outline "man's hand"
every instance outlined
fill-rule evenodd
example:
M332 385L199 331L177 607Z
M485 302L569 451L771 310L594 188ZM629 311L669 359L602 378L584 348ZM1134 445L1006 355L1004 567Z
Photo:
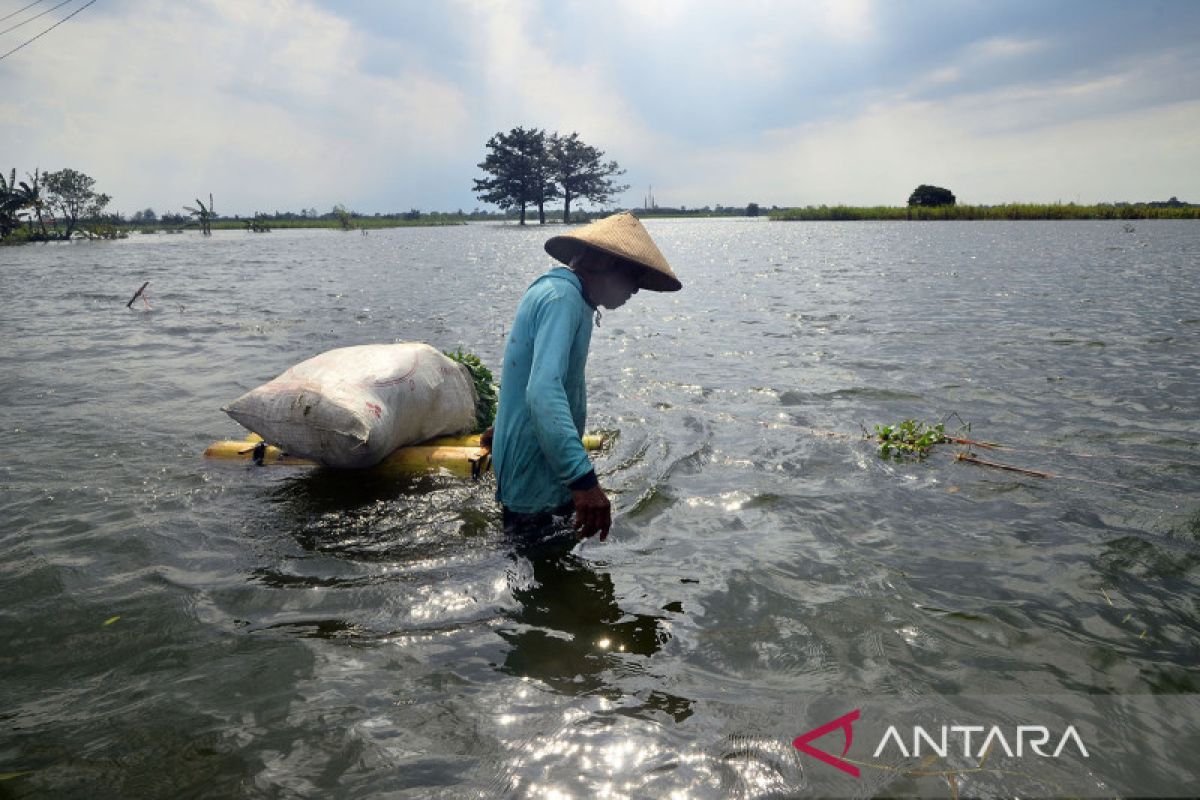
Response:
M577 490L572 492L575 509L575 521L574 526L581 538L587 538L596 533L600 533L600 541L605 541L611 526L611 509L609 500L603 490L598 485L584 490Z

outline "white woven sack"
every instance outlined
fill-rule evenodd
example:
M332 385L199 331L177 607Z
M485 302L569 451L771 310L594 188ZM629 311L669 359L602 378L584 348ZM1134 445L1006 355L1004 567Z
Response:
M308 458L333 467L360 468L374 465L400 447L471 430L475 423L475 392L469 370L425 343L411 342L354 346L327 351L294 366L275 379L243 395L224 409L235 421L292 455Z

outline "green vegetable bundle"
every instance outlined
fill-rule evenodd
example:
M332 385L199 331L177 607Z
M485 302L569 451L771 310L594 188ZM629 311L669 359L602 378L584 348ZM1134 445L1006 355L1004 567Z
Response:
M481 433L491 426L495 419L498 399L493 374L478 357L460 349L453 352L443 351L447 357L465 366L471 374L476 394L476 433Z

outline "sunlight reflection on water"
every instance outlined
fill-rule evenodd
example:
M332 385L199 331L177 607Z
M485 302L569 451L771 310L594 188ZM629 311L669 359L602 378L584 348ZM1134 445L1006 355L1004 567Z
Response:
M516 299L543 267L542 230L492 226L373 232L369 238L317 231L157 239L1 252L0 439L10 457L0 469L0 511L7 517L0 601L9 654L0 660L11 758L32 793L59 794L85 778L103 794L614 797L764 797L806 793L814 766L790 747L795 702L845 689L871 696L932 697L960 692L1196 693L1194 608L1200 553L1200 428L1195 225L1021 224L771 224L762 220L648 221L686 288L676 295L640 296L596 329L589 369L590 428L613 434L595 462L617 512L610 542L513 542L501 532L491 483L208 464L197 456L210 441L240 434L219 406L305 357L344 344L415 339L474 352L496 366ZM971 422L971 435L1008 445L990 457L1055 473L1053 482L956 462L949 450L921 463L881 462L862 430L908 417ZM151 276L151 309L127 314L120 305ZM913 792L881 774L862 793ZM1022 794L1020 780L997 778L1000 793Z

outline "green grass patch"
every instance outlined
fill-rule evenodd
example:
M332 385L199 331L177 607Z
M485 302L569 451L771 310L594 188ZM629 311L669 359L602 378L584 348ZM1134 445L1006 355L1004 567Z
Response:
M858 207L854 206L814 206L773 210L767 213L771 220L786 221L847 221L870 220L896 221L1017 220L1082 220L1185 219L1200 219L1200 205L1167 206L1146 204L1113 204L1081 205L1071 204L1008 204L991 206L973 205L897 207L889 206Z

